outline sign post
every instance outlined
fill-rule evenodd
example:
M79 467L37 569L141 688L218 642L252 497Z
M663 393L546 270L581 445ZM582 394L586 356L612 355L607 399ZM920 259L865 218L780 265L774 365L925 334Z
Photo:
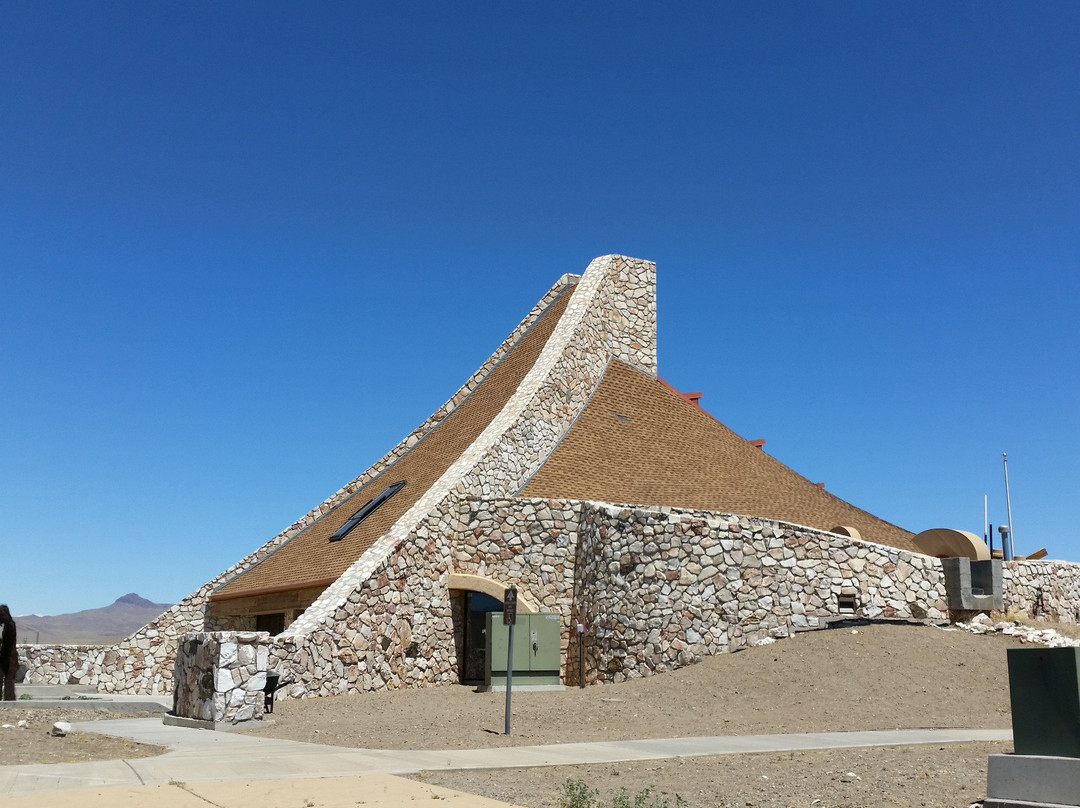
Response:
M505 724L505 734L509 736L511 732L511 699L513 655L514 626L516 622L517 594L516 585L511 585L504 594L503 609L503 624L508 627L508 653L506 677Z
M586 627L585 629L584 619L577 621L578 651L578 668L579 688L585 688L585 659L584 655Z

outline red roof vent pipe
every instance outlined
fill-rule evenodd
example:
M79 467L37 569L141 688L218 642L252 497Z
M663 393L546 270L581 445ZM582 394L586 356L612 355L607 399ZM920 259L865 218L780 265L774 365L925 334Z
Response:
M764 451L764 447L766 443L766 439L755 439L748 442L753 446L754 446Z
M694 392L678 393L679 397L688 402L693 404L700 409L701 409L700 401L703 395L702 391L696 391Z

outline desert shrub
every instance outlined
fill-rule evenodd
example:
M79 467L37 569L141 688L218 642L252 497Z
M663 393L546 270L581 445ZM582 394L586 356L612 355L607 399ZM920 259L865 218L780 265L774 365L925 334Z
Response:
M673 805L665 795L656 795L653 788L649 787L632 796L623 788L611 796L610 808L681 808L687 803L677 794ZM571 778L566 781L559 799L559 808L604 808L604 804L601 800L599 791L590 788L585 782Z
M583 781L570 778L563 784L563 791L560 796L559 803L560 808L602 808L599 799L599 792L588 787Z

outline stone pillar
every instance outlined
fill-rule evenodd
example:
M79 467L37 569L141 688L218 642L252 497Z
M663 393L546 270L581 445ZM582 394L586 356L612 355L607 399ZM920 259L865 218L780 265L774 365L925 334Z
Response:
M220 724L235 724L250 720L262 720L264 712L264 693L269 652L269 634L265 632L192 632L184 635L179 642L174 671L174 700L173 715L165 722L213 728Z

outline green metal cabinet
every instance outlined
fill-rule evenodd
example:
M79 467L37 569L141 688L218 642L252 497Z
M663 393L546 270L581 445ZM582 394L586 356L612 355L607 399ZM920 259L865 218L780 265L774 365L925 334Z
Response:
M514 634L513 685L559 685L561 620L560 615L552 613L518 613ZM487 613L487 645L485 671L485 685L490 686L505 687L509 634L509 627L503 625L501 612Z
M1038 755L1064 757L1080 757L1080 648L1009 648L1007 653L1015 754L1020 755Z

